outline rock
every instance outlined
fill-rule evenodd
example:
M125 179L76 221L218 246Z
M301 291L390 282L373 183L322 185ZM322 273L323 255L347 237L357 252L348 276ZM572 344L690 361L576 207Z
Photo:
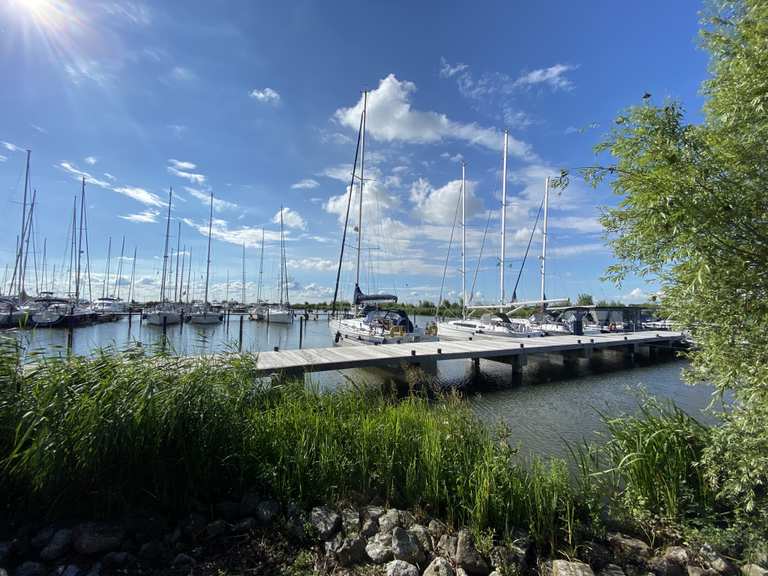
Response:
M477 549L475 544L474 537L470 531L463 529L459 531L456 549L455 562L462 568L472 575L487 575L490 571L486 561Z
M196 563L195 559L189 555L184 553L178 553L175 557L172 563L173 567L190 567L195 565Z
M45 567L42 563L29 561L23 563L17 567L15 572L15 576L46 576L46 571Z
M184 520L181 527L183 535L189 540L196 540L205 531L207 523L206 517L199 513L193 512Z
M620 564L630 564L641 565L651 557L651 549L644 541L618 533L608 534L609 547Z
M663 557L669 561L682 567L686 567L690 559L690 553L685 547L679 546L668 546L663 553Z
M279 503L273 500L264 500L259 502L255 511L255 518L258 523L263 526L268 526L272 524L277 516L279 515L281 508Z
M378 519L380 531L390 533L395 527L401 526L401 518L400 511L396 509L389 509L382 515Z
M398 526L393 529L392 534L392 550L395 559L418 565L423 565L425 561L425 555L419 544L417 537L405 529Z
M437 557L428 565L423 574L423 576L455 576L455 572L452 566L448 560L441 557Z
M53 561L58 559L65 555L68 552L72 542L72 530L66 529L60 529L55 532L45 547L41 550L40 555L41 559L47 561Z
M214 508L218 516L229 522L233 522L239 519L241 514L241 504L233 501L222 501L217 503Z
M53 527L47 527L40 530L30 539L30 543L34 549L39 549L44 548L48 543L54 535L55 531Z
M118 549L123 540L125 534L123 528L119 526L110 524L92 522L79 525L73 532L72 537L75 550L79 553L85 555L98 555Z
M494 546L490 553L490 558L491 566L497 571L504 573L515 570L524 571L527 566L526 553L523 549L513 545L505 546Z
M589 565L578 561L554 560L545 563L543 572L551 576L594 576L594 573Z
M207 538L211 539L215 539L222 535L226 533L228 526L224 520L217 520L212 522L207 525L205 531Z
M370 538L378 532L379 528L378 521L370 518L367 518L363 523L362 527L360 531L360 535L366 538Z
M243 495L240 504L240 511L239 513L241 517L255 516L259 504L262 500L258 494L252 493L247 493Z
M307 537L305 526L308 520L305 514L300 511L287 516L284 523L285 529L290 536L299 541L304 541Z
M420 524L413 524L408 530L417 540L421 549L428 554L433 551L433 545L431 536L427 528Z
M240 534L249 532L255 529L257 525L256 520L252 517L248 517L243 519L233 526L233 532Z
M120 551L118 552L111 552L105 555L102 559L104 566L108 568L121 568L134 566L139 562L134 555L128 552Z
M684 576L685 572L685 567L678 564L670 560L663 556L656 556L647 561L647 568L657 576Z
M433 519L428 524L427 528L432 538L435 542L439 541L442 536L447 533L447 529L446 525L439 521Z
M419 576L419 571L417 567L412 564L402 560L392 560L386 566L386 576Z
M153 565L160 563L167 554L167 550L163 544L160 541L154 540L141 545L139 552L139 557L142 563Z
M365 548L366 553L373 563L379 564L383 564L390 561L394 558L392 547L392 537L391 533L378 532L368 543Z
M709 562L709 567L722 576L739 576L739 570L735 564L723 557L718 555L718 556Z
M469 574L461 567L457 567L456 570L456 576L469 576Z
M356 564L364 562L366 557L366 548L364 539L357 535L342 539L340 544L335 548L334 553L339 563L343 566L352 566Z
M101 572L101 568L102 566L100 562L95 562L88 572L86 576L100 576Z
M458 540L457 536L448 534L443 534L440 538L436 547L438 553L451 559L455 559Z
M341 526L341 517L334 511L326 507L316 507L311 510L310 522L315 529L320 540L330 540L339 530Z
M9 576L7 571L4 568L0 567L0 576Z
M688 576L717 576L718 573L714 570L698 566L694 566L688 565L686 571Z
M377 506L367 506L364 510L363 514L364 518L373 520L378 521L381 516L385 514L385 509L381 507Z
M742 576L764 576L768 575L768 571L757 564L745 564L740 569Z
M82 573L79 567L73 564L64 566L60 566L57 570L58 576L78 576Z
M12 548L10 542L0 542L0 565L7 564L11 556Z
M360 532L361 524L360 514L355 508L345 508L341 514L343 531L348 535L356 534Z
M625 576L624 572L621 567L615 564L608 564L598 572L598 576Z

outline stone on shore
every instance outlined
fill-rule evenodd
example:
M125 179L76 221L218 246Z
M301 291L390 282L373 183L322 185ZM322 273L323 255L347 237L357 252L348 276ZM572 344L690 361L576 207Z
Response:
M386 576L419 576L419 571L417 567L412 564L402 560L397 559L390 562L386 565Z
M488 564L476 547L473 534L468 530L464 529L459 531L456 549L455 559L457 564L472 576L476 575L485 576L490 572Z
M419 565L425 563L425 556L419 544L417 537L413 534L401 527L395 527L392 532L392 549L395 560L402 560L411 564Z
M61 529L56 531L40 553L41 560L49 561L53 561L58 559L65 555L69 550L72 542L72 530L66 529Z
M331 540L341 528L341 518L339 514L327 507L316 507L311 510L310 521L311 524L317 532L319 540Z
M81 554L91 556L97 555L112 551L119 548L123 540L125 533L122 527L116 525L103 523L89 522L78 526L73 533L73 541L75 550Z
M423 574L423 576L455 576L456 572L450 562L446 559L442 557L437 557L428 565Z

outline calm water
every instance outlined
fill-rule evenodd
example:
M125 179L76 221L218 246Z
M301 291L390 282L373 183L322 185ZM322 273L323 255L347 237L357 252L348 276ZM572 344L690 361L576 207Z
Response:
M481 375L474 379L468 361L441 361L434 379L441 386L462 386L469 395L472 407L481 419L490 424L505 422L513 432L512 442L519 445L523 452L565 456L567 451L564 441L576 443L584 439L599 440L597 434L602 428L599 412L614 415L636 411L642 391L663 399L672 399L687 412L705 421L712 421L712 416L704 411L711 399L712 389L704 385L688 386L682 382L680 375L686 363L675 359L652 363L640 361L638 365L628 368L620 354L608 352L565 369L560 358L554 355L531 358L524 369L522 384L511 386L511 367L494 362L481 361ZM129 328L128 319L76 329L73 334L72 349L74 353L86 355L99 346L114 346L120 349L137 342L149 347L162 343L162 329L140 323L135 315ZM168 327L168 338L172 349L181 354L202 354L238 349L240 316L231 316L228 324L205 327L189 325ZM249 321L246 316L243 321L243 351L271 350L276 346L286 349L299 348L299 322L286 326ZM351 370L308 375L307 380L324 387L333 388L349 381L375 383L396 378L396 373L382 370ZM27 350L53 354L66 354L67 333L64 329L17 331ZM303 347L324 347L332 344L326 320L309 320L305 325ZM417 323L423 325L428 319L418 318Z

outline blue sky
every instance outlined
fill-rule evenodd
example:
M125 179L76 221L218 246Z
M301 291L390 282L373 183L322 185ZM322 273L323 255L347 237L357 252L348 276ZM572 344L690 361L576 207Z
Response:
M458 191L461 159L466 162L468 185L468 272L474 274L489 211L490 229L477 275L476 301L497 301L502 131L510 129L507 286L513 285L543 192L545 175L596 162L590 149L606 133L617 113L649 92L656 102L675 97L697 118L702 101L697 89L706 72L706 56L697 46L699 2L418 3L414 2L260 2L250 1L6 0L0 10L0 200L6 215L0 235L0 265L13 262L23 186L24 148L32 149L32 185L38 192L36 227L38 251L46 237L49 269L63 269L73 199L85 174L91 260L95 285L102 282L109 235L114 255L125 235L127 256L137 247L137 295L148 299L158 295L164 228L164 205L171 185L175 192L172 246L180 220L182 244L190 250L198 296L202 292L209 192L216 194L212 289L214 298L224 297L229 270L232 296L240 295L242 244L246 244L247 297L256 297L261 231L266 228L264 288L268 296L275 290L279 256L277 215L283 205L292 301L330 299L341 237L340 223L354 150L362 89L370 90L363 234L364 291L394 291L406 300L437 299ZM599 298L641 299L654 288L635 279L618 288L598 279L612 260L596 221L600 207L616 202L607 188L592 190L574 178L566 191L551 200L547 296L572 296L587 291ZM517 297L537 297L537 259L527 262ZM455 299L459 287L458 252L453 248L444 295ZM352 262L345 264L342 288L349 297ZM538 255L540 236L536 233L531 251Z

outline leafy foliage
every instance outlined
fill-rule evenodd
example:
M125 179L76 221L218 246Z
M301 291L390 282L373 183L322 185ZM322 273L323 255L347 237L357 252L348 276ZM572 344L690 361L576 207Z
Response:
M706 115L703 124L687 124L681 106L673 101L657 107L647 101L620 116L610 137L596 148L598 152L608 151L616 160L615 164L587 169L586 176L595 183L608 179L621 201L617 207L606 211L602 220L619 261L607 274L619 283L629 272L660 279L663 287L663 303L670 316L688 328L697 345L691 354L692 368L689 378L713 382L720 393L732 393L736 403L713 434L703 455L711 487L749 513L761 511L768 475L768 430L764 425L768 411L768 161L768 16L767 0L744 0L719 3L705 17L702 38L711 55L711 76L703 85Z

